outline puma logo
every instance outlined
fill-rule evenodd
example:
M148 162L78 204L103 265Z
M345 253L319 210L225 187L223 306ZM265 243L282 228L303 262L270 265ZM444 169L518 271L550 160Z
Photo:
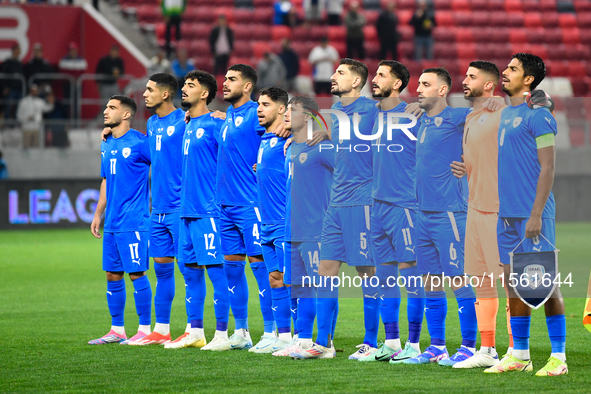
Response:
M407 294L413 294L417 296L418 296L418 289L414 291L407 290Z
M186 298L186 300L188 303L192 303L191 302L192 297L188 297L190 298Z
M107 290L107 294L108 294L112 296L112 292L108 291Z
M235 286L231 288L229 286L228 289L232 294L234 294L234 290Z
M462 307L461 307L458 309L459 313L463 313L462 310L464 307L463 305Z
M366 298L377 299L378 292L377 294L376 292L373 296L371 295L365 294L364 297Z
M384 295L383 293L381 297L380 295L380 298L383 302Z
M364 253L365 252L360 251L360 254L364 255L366 259L368 258L369 250L368 251Z
M217 305L217 301L219 300L215 299L213 301L214 305Z
M541 251L541 246L537 248L535 247L533 247L533 249L539 252Z
M452 265L456 267L458 270L459 268L459 262L455 263L454 264L451 260L450 262L450 265Z
M261 243L256 241L253 242L253 243L259 246L260 247L261 247Z
M215 260L217 253L218 252L210 253L212 252L208 252L208 255L211 255Z
M293 309L290 309L290 310L292 314L296 314L297 308Z
M259 291L259 293L260 297L264 297L264 293L266 289L261 290L263 291Z
M408 250L412 252L413 254L415 253L414 248L415 250L415 247L409 248L411 247L406 247L406 250Z
M141 258L140 258L136 260L132 259L132 263L140 265Z
M273 307L272 308L272 309L275 313L277 310L277 306Z

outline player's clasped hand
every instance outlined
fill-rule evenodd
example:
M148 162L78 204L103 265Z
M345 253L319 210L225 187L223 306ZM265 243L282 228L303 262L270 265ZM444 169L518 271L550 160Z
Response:
M526 224L526 230L525 234L526 238L533 238L538 236L541 234L542 224L542 220L541 216L530 216Z
M464 162L453 161L450 165L451 169L452 172L455 177L459 179L463 177L466 173L466 167ZM462 159L463 161L463 157L462 155Z

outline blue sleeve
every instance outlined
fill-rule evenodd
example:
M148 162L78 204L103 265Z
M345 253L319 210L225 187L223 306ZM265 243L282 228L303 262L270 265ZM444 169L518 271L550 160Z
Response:
M142 140L141 149L142 157L142 161L149 165L151 164L151 157L149 139L148 137L143 137Z
M329 150L320 154L320 162L321 166L325 167L330 173L333 173L334 167L334 159L335 153L331 150Z
M100 149L101 151L101 159L100 174L102 178L106 178L106 172L104 166L104 155L106 152L106 146L105 142L102 142L101 145Z
M467 115L472 111L472 107L468 108L455 108L452 115L454 119L453 118L453 122L456 126L458 131L464 132L464 127Z
M529 130L532 134L534 138L547 134L551 133L555 135L557 134L557 125L556 121L554 117L547 108L539 108L533 110L529 120Z
M215 125L213 133L215 150L218 150L218 148L221 136L222 128L225 123L225 121L221 119L215 119Z

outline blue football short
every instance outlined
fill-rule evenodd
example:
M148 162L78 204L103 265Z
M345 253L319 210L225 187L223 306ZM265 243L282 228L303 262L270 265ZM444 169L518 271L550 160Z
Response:
M329 206L325 214L322 233L322 238L321 260L336 260L347 263L350 266L375 266L371 253L371 211L372 207L368 205L360 205L358 206Z
M320 262L320 255L321 243L317 242L285 242L285 264L284 283L291 285L307 285L317 286L321 283L318 271Z
M105 232L103 236L103 270L110 272L124 272L128 273L143 272L149 270L148 243L148 231L137 231L135 232Z
M515 251L516 253L554 251L555 247L551 246L556 244L555 239L555 220L551 218L542 218L542 226L541 233L546 239L540 236L532 239L525 237L525 229L528 218L499 218L497 224L497 236L500 259L503 264L510 264L510 258L509 254L519 245ZM523 239L523 243L519 244Z
M262 255L260 234L261 228L261 222L260 213L258 207L246 206L228 206L222 205L220 208L220 226L221 250L223 255L232 255L245 254L249 256L257 256Z
M149 257L176 257L178 250L179 231L180 221L180 212L174 212L176 213L158 214L152 213L150 217L150 232Z
M206 265L223 264L223 256L220 250L219 222L217 218L182 218L180 227L179 250L179 264L193 264Z
M417 263L418 273L423 275L428 274L444 274L447 276L459 276L464 275L464 244L467 212L427 212L419 210L417 220L416 236L417 240Z
M371 225L373 253L374 259L377 265L392 262L406 263L407 262L416 261L415 249L416 245L416 241L414 223L416 223L417 214L415 210L400 207L387 202L379 201L375 201L372 210L372 218Z
M284 234L285 224L263 224L261 228L262 251L267 271L270 273L275 271L284 272Z

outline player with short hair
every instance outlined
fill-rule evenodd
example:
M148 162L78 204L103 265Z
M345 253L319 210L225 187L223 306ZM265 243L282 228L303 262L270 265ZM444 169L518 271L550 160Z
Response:
M426 294L426 303L425 312L432 343L421 355L405 360L405 364L425 364L437 362L441 365L450 366L474 355L476 342L477 328L474 291L464 276L464 241L466 214L466 201L464 195L462 180L456 178L449 168L452 161L461 161L462 138L466 116L472 108L452 108L447 105L446 97L451 87L451 77L443 67L423 69L417 90L419 98L419 106L427 112L421 118L421 125L418 135L416 163L417 189L419 208L416 231L417 241L417 265L419 273L423 275ZM443 280L444 276L452 279L450 284L458 303L458 312L463 341L461 348L450 359L446 347L445 324L447 312L447 302Z
M205 350L221 351L231 349L227 331L230 304L228 285L223 266L223 259L220 252L219 221L219 208L215 202L215 188L217 165L218 143L223 120L212 117L207 106L216 97L217 85L215 76L201 70L189 72L185 77L185 81L182 91L182 106L188 109L190 120L186 127L182 147L182 174L179 252L179 263L184 265L190 316L190 334L177 342L164 345L168 348L199 347ZM216 320L216 331L214 339L206 345L203 322L206 291L205 268L215 290L213 295Z
M262 138L257 157L256 172L258 199L262 225L260 230L262 251L269 278L271 289L273 315L277 326L278 335L265 333L258 344L248 351L256 353L272 353L286 348L291 343L291 320L289 288L283 283L284 267L284 241L286 190L285 158L284 149L286 138L279 137L272 133L282 123L288 100L288 94L285 90L275 86L270 86L261 90L259 94L257 114L259 123L266 131Z
M498 373L512 371L533 371L529 350L529 340L531 317L531 309L516 294L508 279L511 271L509 254L521 244L521 249L526 252L555 250L555 201L551 190L554 181L556 120L547 109L541 108L531 111L525 101L525 95L538 86L545 76L545 64L540 57L527 53L516 53L503 73L502 89L510 98L511 105L503 110L498 135L499 216L497 229L499 254L509 286L511 321L514 344L512 354L505 356L498 365L488 368L485 373ZM546 365L537 372L535 376L554 376L568 374L565 351L566 327L564 304L560 289L556 288L545 305L546 320L552 349L551 355Z
M247 256L259 288L259 297L264 323L264 332L269 335L274 335L274 319L272 310L269 277L262 254L260 234L261 220L258 204L256 176L252 168L256 161L261 138L265 131L259 124L256 112L258 105L249 99L257 81L256 71L249 65L235 64L228 68L223 85L223 99L230 103L220 137L216 181L216 202L220 207L220 230L221 252L224 256L224 268L227 276L230 293L230 302L235 321L235 332L230 338L232 349L246 349L253 346L248 329L248 286L245 274L245 261Z
M324 282L318 289L317 313L318 331L316 343L304 351L296 353L298 358L325 358L333 354L331 334L333 330L332 323L338 300L338 288L333 288L331 278L338 275L342 262L355 267L360 277L366 279L362 281L365 325L366 332L363 344L357 346L358 350L348 358L358 359L377 351L377 337L379 321L378 290L372 287L368 278L375 274L375 264L371 255L371 240L370 225L372 198L372 150L357 152L356 145L365 142L354 133L340 135L339 119L333 114L331 138L335 153L335 163L330 203L324 218L319 273ZM374 101L361 96L360 91L367 81L368 73L367 66L362 62L344 57L339 63L338 67L332 77L331 93L340 97L341 101L331 107L348 115L350 130L357 128L359 132L366 135L370 134L378 112ZM353 121L358 115L360 119L358 125L353 125Z
M148 246L149 194L150 151L148 138L138 131L130 127L131 120L136 113L137 107L133 99L120 95L110 97L104 112L104 125L112 129L112 134L106 141L101 143L101 175L103 179L100 190L100 196L91 226L92 235L100 239L100 225L102 215L106 210L103 243L103 269L106 273L107 281L107 301L112 319L111 331L103 337L90 341L89 344L128 343L144 337L150 333L152 292L146 272L149 268ZM124 314L126 295L124 273L128 273L135 290L134 295L136 308L139 318L139 326L137 334L127 340L124 325Z
M285 230L285 257L284 284L291 285L292 309L297 308L297 314L294 322L297 332L288 348L273 353L274 356L289 356L309 348L312 344L312 336L316 311L316 287L320 282L318 271L320 260L321 234L323 218L329 202L334 164L334 152L322 148L311 140L307 140L307 123L319 110L318 104L310 97L296 96L290 100L284 117L286 130L292 131L292 142L286 152L285 170L287 181L286 192L287 196ZM333 318L333 329L338 312L338 307ZM334 357L334 351L328 355ZM330 337L335 337L333 331Z
M416 221L418 203L416 195L416 140L412 140L400 130L396 130L398 134L393 135L392 141L387 141L384 135L374 142L378 146L383 146L380 151L373 151L373 185L372 196L374 200L372 210L371 233L374 256L377 265L376 274L380 281L380 295L381 301L380 312L386 335L385 341L378 351L360 359L360 361L389 361L393 363L400 363L421 353L419 343L425 300L425 292L417 272L415 252L416 241L414 225ZM380 129L385 133L389 113L404 113L407 105L399 96L408 84L410 77L408 69L400 62L382 59L372 82L373 97L380 100L380 115L384 119L377 119L374 125L372 134L377 135ZM408 298L407 312L409 325L409 339L402 350L399 333L399 312L401 300L400 288L391 280L396 280L399 275L404 277ZM420 123L408 130L416 137ZM389 144L396 144L396 153L388 151ZM393 118L397 121L407 123L406 118Z

